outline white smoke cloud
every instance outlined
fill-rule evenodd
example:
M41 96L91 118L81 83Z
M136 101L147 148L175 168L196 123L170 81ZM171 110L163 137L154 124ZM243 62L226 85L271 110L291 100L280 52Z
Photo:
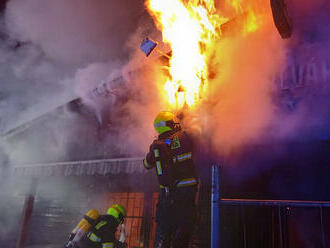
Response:
M129 1L93 1L89 0L79 1L54 1L31 0L26 1L10 0L7 4L4 14L1 18L1 30L9 38L0 44L0 59L1 81L2 85L0 97L0 125L2 133L32 120L79 96L85 97L88 92L103 81L107 81L120 74L120 68L128 58L128 48L125 44L131 32L135 30L137 22L144 12L143 6L138 3L133 4ZM79 135L72 130L79 130L85 133L89 130L83 131L75 127L80 121L81 117L69 116L73 114L66 111L64 115L67 123L66 128L59 128L57 124L46 124L55 135L66 137L62 143L48 143L49 150L55 149L59 160L67 156L68 144L77 143ZM28 162L33 157L37 160L42 157L42 162L48 159L46 154L41 155L39 149L47 144L41 127L40 134L35 133L30 145L26 145L31 138L20 137L20 141L14 146L10 146L6 149L11 155L11 162L15 163L15 156L21 163L25 158ZM93 102L93 109L99 111L114 103L110 101ZM53 160L55 156L50 156L49 160ZM80 124L87 129L91 128ZM84 103L91 104L92 101ZM76 119L77 123L71 120Z
M40 121L36 121L26 129L6 138L1 137L0 174L5 171L5 167L20 164L43 163L54 161L97 158L102 157L107 145L115 140L105 135L109 140L104 140L98 129L100 124L93 118L91 113L74 113L68 108L59 108L53 111L57 107L80 96L84 97L88 91L103 81L109 80L119 72L121 67L128 59L128 48L125 44L131 32L135 30L140 16L144 14L143 5L138 2L134 3L128 0L120 1L110 1L106 0L96 1L89 0L77 1L9 0L3 13L0 17L0 81L1 85L0 94L0 130L1 134L41 116ZM0 224L7 227L0 230L0 234L11 232L9 224L16 222L21 213L22 201L15 208L15 213L8 213L8 217L0 220ZM69 192L72 182L68 183L68 188L59 188L59 180L44 190L45 194L55 192L67 200L67 195L60 192ZM0 181L1 188L13 185L8 179ZM21 189L21 183L14 179L15 189ZM108 106L109 102L99 102L96 107ZM16 191L10 188L7 193L13 197ZM113 148L109 147L108 153L115 152Z
M137 4L132 4L128 1L109 1L103 0L95 2L91 0L77 1L67 1L63 0L57 1L27 0L29 1L12 0L7 4L6 15L6 22L9 32L14 39L30 42L39 46L49 58L69 63L90 63L96 61L107 61L110 59L123 57L126 53L122 45L130 32L136 28L134 24L141 14L141 7Z

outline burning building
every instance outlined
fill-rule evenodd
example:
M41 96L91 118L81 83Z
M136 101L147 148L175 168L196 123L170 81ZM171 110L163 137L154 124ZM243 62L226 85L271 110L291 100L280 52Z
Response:
M148 35L159 43L157 47L162 54L161 58L154 52L146 59L139 50L131 60L127 68L115 81L105 75L105 80L79 98L72 98L68 103L64 102L34 119L3 133L8 162L4 162L14 180L6 184L11 190L5 196L9 203L4 208L10 217L18 219L24 205L21 226L11 224L9 229L2 229L1 245L11 247L16 241L18 246L61 246L72 228L85 212L92 207L104 210L113 202L119 202L128 208L129 217L127 223L128 242L131 247L151 247L154 233L154 207L157 200L157 186L154 175L142 168L141 160L153 135L151 125L154 114L164 107L181 114L184 125L195 133L200 142L198 163L201 179L199 199L200 215L192 246L209 247L210 217L210 166L215 163L222 165L221 182L222 196L229 198L329 200L328 190L329 154L329 71L329 39L326 25L317 25L327 21L328 4L319 0L318 17L306 15L306 10L297 13L287 6L294 23L288 21L282 1L248 1L238 0L217 2L209 1L146 1L146 8L162 34ZM310 212L293 208L224 207L221 216L222 246L291 247L328 246L329 209L322 209L321 214L313 208ZM273 23L273 14L282 37L292 37L283 42ZM309 230L307 223L313 223L320 231ZM279 235L277 227L281 227L287 235ZM291 2L300 11L300 3ZM12 223L4 218L3 223ZM140 36L136 46L144 37ZM277 219L277 215L286 216ZM137 63L139 69L133 68Z
M48 125L64 125L72 120L68 117L73 113L81 116L80 125L89 125L89 132L80 135L79 140L85 140L85 146L77 146L70 151L68 161L44 162L46 161L24 163L10 166L7 175L14 179L6 185L16 184L16 193L6 196L10 204L24 206L21 221L6 233L6 237L1 241L3 245L10 247L15 243L20 247L34 247L40 245L52 247L60 246L66 241L67 235L78 220L85 212L87 208L95 208L103 212L113 203L119 203L126 207L128 212L128 217L125 225L129 237L127 241L130 247L152 247L155 230L155 208L157 201L157 184L155 175L143 168L142 161L143 157L134 156L128 153L125 149L105 144L97 149L92 149L102 142L102 136L104 132L111 133L115 132L104 123L110 117L103 113L98 113L94 115L88 115L88 105L84 105L79 98L53 110L46 114L8 132L3 137L7 143L15 145L19 139L24 143L30 143L36 132L42 132L43 125L47 129ZM101 84L100 88L108 90L93 89L90 94L95 98L101 98L109 94L107 85ZM207 235L207 231L202 234L196 228L195 244L203 246L203 242L208 242L206 236L201 239L199 235ZM52 138L54 133L46 131L42 136L52 147L58 140ZM204 216L202 222L209 222L208 211L202 211ZM39 147L44 153L52 152L52 149ZM203 199L207 205L209 200ZM85 151L83 156L78 153ZM126 100L121 98L120 103ZM63 118L57 118L63 114ZM42 235L39 230L43 230ZM115 81L123 80L122 78Z

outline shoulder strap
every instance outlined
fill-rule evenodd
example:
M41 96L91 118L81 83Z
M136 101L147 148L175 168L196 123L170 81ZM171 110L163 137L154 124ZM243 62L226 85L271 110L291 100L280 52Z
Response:
M89 223L93 226L93 224L94 226L97 221L98 219L99 218L95 219L95 220L90 217L86 215L85 214L83 218Z
M95 232L96 231L97 233L97 229L95 227L99 222L100 220L101 214L97 219L93 220L92 218L92 222L88 222L92 225L91 226L87 232L85 233L91 232Z

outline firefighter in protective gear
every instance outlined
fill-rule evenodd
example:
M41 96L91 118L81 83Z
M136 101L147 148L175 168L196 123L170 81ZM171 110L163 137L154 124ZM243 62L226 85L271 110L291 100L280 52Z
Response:
M86 233L95 223L99 216L99 212L97 210L93 209L92 209L87 212L87 213L73 230L70 235L67 244L64 246L67 248L71 248L77 246L74 244L77 244L83 237Z
M126 212L123 206L119 204L113 204L107 211L106 215L100 215L95 222L81 240L77 242L77 247L82 248L126 248L127 244L122 240L116 240L115 234L119 225L123 225L126 216Z
M157 139L150 145L150 150L143 162L146 169L155 168L160 187L160 192L157 206L156 215L157 228L156 229L155 247L160 248L166 247L181 248L188 247L190 238L193 230L196 214L195 200L196 196L198 181L193 160L193 144L187 133L183 131L177 119L173 113L164 111L159 113L156 117L154 122L154 126L159 135Z

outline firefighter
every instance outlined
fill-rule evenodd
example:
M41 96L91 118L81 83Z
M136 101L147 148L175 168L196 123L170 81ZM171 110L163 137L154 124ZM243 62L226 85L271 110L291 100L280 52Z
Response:
M125 239L125 234L123 228L123 223L126 216L126 212L123 206L119 204L113 204L107 211L106 215L100 215L92 224L89 229L81 239L76 242L71 242L70 245L72 246L65 246L72 248L126 248L128 244L124 243ZM115 234L119 225L121 225L121 230L120 241L116 240Z
M143 162L146 169L155 168L160 187L159 199L157 204L156 217L157 226L156 229L155 248L179 247L181 248L188 247L189 241L193 231L196 217L196 211L195 203L198 181L193 160L193 147L192 142L187 133L183 131L175 115L171 112L163 111L158 114L154 121L154 126L159 135L157 139L150 145L150 149Z
M86 214L72 231L69 237L69 239L65 247L68 248L74 247L76 243L80 241L89 229L94 225L96 221L99 217L99 213L97 210L93 209L90 209Z

